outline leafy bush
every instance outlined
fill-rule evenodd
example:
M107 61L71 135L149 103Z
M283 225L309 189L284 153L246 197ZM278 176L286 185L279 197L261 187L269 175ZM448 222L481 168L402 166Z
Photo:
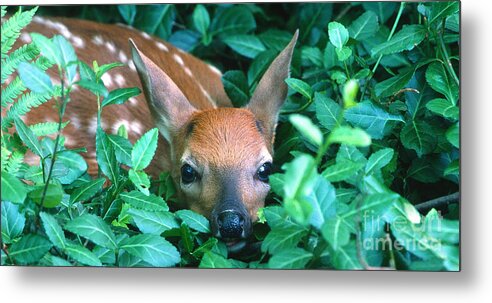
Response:
M272 190L254 228L254 236L259 250L249 250L230 257L225 245L211 235L207 218L188 210L173 210L174 187L165 173L156 181L143 172L153 156L157 142L157 130L151 130L133 145L125 138L126 130L122 129L116 134L107 134L99 126L96 137L96 151L101 174L93 179L84 172L88 168L79 153L84 150L68 150L63 147L63 113L74 84L92 91L102 111L106 105L123 102L140 91L136 88L124 88L108 92L100 77L118 63L91 67L77 59L69 43L61 35L50 38L32 34L34 42L9 53L22 28L30 22L37 8L14 14L2 24L2 142L2 264L121 266L192 266L207 267L451 270L459 270L459 210L456 204L459 187L459 34L459 2L412 3L374 2L335 4L187 5L83 7L79 16L105 22L123 22L163 38L227 71L223 76L224 87L236 106L244 105L249 99L261 75L278 52L286 45L295 29L301 30L292 65L292 78L286 80L290 90L277 131L275 160L278 172L270 177ZM57 100L60 122L26 126L19 117L51 98ZM41 159L39 166L29 166L22 161L28 149ZM58 68L61 85L54 85L44 70ZM40 7L42 13L70 13L61 6L51 10ZM19 75L7 85L5 81L16 69ZM74 82L76 72L81 80Z

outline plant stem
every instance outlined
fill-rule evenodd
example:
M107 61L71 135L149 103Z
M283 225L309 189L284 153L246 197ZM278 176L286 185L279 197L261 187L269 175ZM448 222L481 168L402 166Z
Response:
M434 199L415 205L416 209L420 211L429 209L444 206L442 205L447 205L459 202L460 198L460 194L461 193L457 192L452 194Z
M444 33L445 19L443 21L442 29L443 28L441 33L440 35L438 34L439 45L441 49L442 53L444 57L445 63L446 68L458 86L459 86L459 79L455 72L453 68L448 54L445 45L443 38Z

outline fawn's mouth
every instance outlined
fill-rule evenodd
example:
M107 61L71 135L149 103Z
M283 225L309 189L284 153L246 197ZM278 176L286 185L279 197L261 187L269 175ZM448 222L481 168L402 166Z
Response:
M247 240L243 239L225 239L223 240L227 246L228 252L232 253L236 253L240 251L246 246L247 242Z

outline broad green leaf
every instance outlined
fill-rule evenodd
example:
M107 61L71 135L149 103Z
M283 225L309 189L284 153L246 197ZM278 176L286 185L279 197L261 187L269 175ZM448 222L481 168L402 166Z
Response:
M433 209L429 211L425 217L424 224L426 232L432 237L447 243L458 244L460 240L459 220L452 220L444 219L437 210Z
M55 35L53 38L53 44L59 49L61 56L61 65L64 69L66 73L66 78L70 84L73 82L76 76L77 70L77 64L71 64L77 62L78 60L77 56L74 50L72 45L68 42L66 38L60 35Z
M75 244L68 244L65 248L65 253L71 258L84 265L91 266L102 266L102 264L98 257L92 252L88 249L82 246Z
M139 191L148 196L149 195L150 181L149 177L145 172L141 171L135 171L134 169L130 169L128 173L128 177Z
M105 178L100 178L92 181L88 182L77 188L73 191L70 197L70 202L72 203L89 200L91 198L98 192L101 190L106 180Z
M125 66L125 64L121 62L114 62L106 64L100 66L96 66L98 67L93 69L96 73L96 78L99 79L106 73L111 70L115 68Z
M153 212L137 209L131 208L128 212L132 217L135 223L139 229L142 233L158 235L162 234L164 231L179 227L178 223L172 214L168 212Z
M57 206L61 203L64 192L60 183L50 183L47 188L45 196L43 203L43 207L49 208L53 208ZM36 204L41 204L43 195L45 189L45 185L40 185L35 187L29 194L29 196Z
M18 68L19 77L27 88L28 88L33 92L40 94L44 94L48 93L53 92L53 88L52 83L50 78L47 73L34 64L25 62L20 62Z
M262 252L268 252L273 255L281 252L287 249L296 247L299 242L307 233L307 229L301 228L297 226L288 227L279 229L274 229L269 232L262 243L261 248Z
M342 110L341 106L334 101L323 94L317 92L314 97L316 108L316 116L322 126L326 128L327 130L331 130L336 127L341 125L343 119Z
M233 35L222 38L222 41L231 48L238 53L248 58L254 58L260 53L266 50L265 46L263 44L259 38L253 35Z
M25 215L19 212L19 206L7 201L2 200L1 205L1 237L2 243L8 244L12 243L15 238L21 235L25 225ZM2 188L3 190L3 183ZM2 196L3 199L3 193Z
M132 97L139 95L141 92L139 88L135 87L130 87L132 88L119 88L112 91L103 99L102 103L102 107L103 107L114 104L122 104Z
M1 175L1 198L2 202L7 201L14 203L19 204L23 203L25 199L27 194L27 190L26 185L14 176L2 170Z
M117 7L119 12L121 16L125 21L125 23L129 25L133 25L137 11L137 9L136 5L132 4L133 5L118 5Z
M437 142L435 136L432 132L432 128L427 122L418 120L407 121L400 134L400 138L402 143L406 148L415 150L419 157L425 154L431 153L436 146Z
M442 64L438 62L434 62L428 66L425 74L427 82L434 90L444 95L452 105L456 105L459 95L459 88L455 82L448 76L447 72Z
M115 151L113 146L106 133L102 129L98 128L96 132L96 158L100 169L113 183L117 182L119 175L119 167L116 160Z
M395 76L378 83L375 86L375 92L378 97L383 98L391 96L398 92L407 85L407 84L411 79L415 72L415 67L408 67L410 68L405 68L399 71L399 73Z
M263 213L268 224L272 229L279 229L287 227L294 227L303 228L296 223L292 222L291 218L287 214L284 208L280 206L270 206L263 209Z
M380 55L385 55L397 53L407 50L412 50L416 46L422 42L426 36L427 31L424 25L411 24L413 25L404 25L402 29L395 34L389 41L385 42L374 47L371 51L373 57Z
M96 81L96 75L94 71L84 62L82 61L78 61L79 68L80 74L80 79L86 81L95 83ZM122 6L124 5L119 5Z
M248 82L250 87L255 83L260 80L260 78L264 73L270 65L277 55L278 53L272 50L268 50L261 53L257 56L255 58L252 62L249 69L247 74L248 78Z
M131 157L132 145L128 139L123 137L119 135L108 134L107 137L113 147L115 152L116 160L120 163L130 166L132 165L131 161Z
M197 213L190 210L180 210L176 212L175 211L175 215L185 223L192 229L202 233L210 233L210 225L208 220L203 216Z
M352 50L350 47L344 46L341 48L336 48L335 50L337 57L339 61L344 61L348 59L352 54Z
M30 128L25 125L23 121L19 118L17 116L14 120L17 131L17 132L19 136L27 147L34 153L39 156L42 157L44 156L41 146L37 138Z
M322 232L323 237L330 245L335 251L348 244L350 239L350 227L346 221L342 217L336 216L335 218L331 218L326 220L321 229L321 234Z
M348 29L351 38L358 40L364 40L373 37L375 33L379 30L378 18L376 14L371 11L367 11L358 18L352 22Z
M203 35L205 35L210 25L210 17L208 12L206 8L202 4L198 4L195 8L192 15L193 24L196 30Z
M370 156L366 165L365 171L367 175L374 171L374 170L378 170L384 167L389 164L392 159L394 154L394 150L391 148L384 148L374 153Z
M217 238L211 237L200 246L192 252L193 253L191 254L197 258L202 258L205 253L212 250L217 244L218 242Z
M336 214L336 194L335 189L332 184L328 182L324 177L318 176L317 178L317 182L311 194L308 196L306 198L312 206L312 210L311 215L309 219L309 223L316 228L320 229L325 220L332 217Z
M44 229L47 235L50 240L57 248L64 249L66 245L66 239L63 231L61 227L54 216L44 212L42 212L39 214L42 221Z
M170 267L175 265L181 260L180 255L176 248L173 245L163 238L159 236L147 234L141 234L122 240L120 243L119 247L131 254L156 267Z
M204 254L202 259L199 265L199 268L233 268L233 266L231 262L227 259L222 256L211 251L209 251Z
M354 162L367 163L367 160L361 152L355 147L350 145L342 144L339 148L336 158L337 163L346 161L348 160Z
M32 39L32 40L40 50L41 51L41 55L47 58L51 63L56 64L59 66L61 66L62 59L60 49L56 47L52 40L38 33L31 33L30 35Z
M443 174L445 176L450 175L454 175L459 176L460 171L460 167L459 160L455 160L451 162L445 170Z
M383 216L387 212L388 212L393 204L397 203L400 198L399 194L393 193L374 193L366 196L359 207L355 209L351 210L340 215L340 216L346 220L350 220L352 218L357 215L370 215Z
M458 33L460 32L460 14L458 13L456 13L446 18L446 22L445 27L447 29L455 32Z
M336 143L349 145L361 147L368 146L371 144L371 137L363 130L358 128L354 128L346 126L340 126L333 129L328 138L331 143Z
M347 42L349 38L349 33L347 29L341 24L337 22L330 22L328 25L328 33L330 42L337 48L339 49L343 47Z
M168 211L169 209L166 203L161 197L151 194L148 196L144 194L137 190L126 193L121 193L120 196L124 201L133 207L139 209L150 211Z
M93 249L92 251L101 262L105 264L111 265L115 265L116 261L115 252L109 249L96 245Z
M446 137L449 142L455 147L458 148L460 147L459 128L459 122L458 122L454 124L446 131Z
M9 248L9 256L15 260L19 264L25 265L29 264L33 264L38 261L50 250L52 246L51 242L47 239L39 235L35 234L27 234L18 241L12 244Z
M332 259L333 266L337 269L350 270L358 270L363 268L359 261L359 258L357 254L357 249L354 240L345 246L340 248L334 252Z
M303 249L299 248L292 248L290 249L284 250L274 255L269 259L268 264L268 268L279 269L304 269L309 261L313 256L313 254Z
M186 253L190 253L193 251L194 245L194 240L193 235L190 229L186 223L182 222L180 226L181 243Z
M247 79L243 72L238 70L227 71L227 72L223 74L222 78L223 86L224 84L224 89L235 107L241 107L247 104L250 98L249 94L249 90L248 83Z
M426 104L426 108L435 113L445 118L453 120L458 120L459 118L459 108L450 101L447 99L437 98L430 101Z
M250 10L243 6L232 6L222 10L217 14L215 16L211 24L211 33L219 35L219 38L222 38L236 34L243 34L247 33L256 28L256 23L253 15Z
M459 271L460 269L460 251L458 246L443 245L442 250L443 255L444 253L444 260L443 264L447 270L452 271Z
M310 85L303 81L295 78L287 78L289 79L285 79L285 81L290 88L299 93L308 99L311 100L313 96L313 91Z
M301 57L303 64L308 64L307 62L316 66L321 67L323 66L323 55L320 49L316 47L304 46L301 51Z
M82 78L82 79L74 83L77 85L83 88L88 90L94 94L97 95L102 96L104 97L108 95L108 92L104 84L97 82L94 81L96 80L91 80Z
M322 145L323 141L323 136L320 129L311 121L308 117L297 114L292 114L289 116L289 120L296 129L313 144L317 146Z
M440 172L436 170L436 168L430 160L426 157L424 157L413 160L408 170L407 174L407 178L412 178L421 182L426 183L433 183L439 180L441 176Z
M362 2L362 5L366 11L370 11L374 12L377 16L381 24L384 24L392 15L396 13L397 4L399 3L395 2L388 2L384 1L374 2L367 1L369 2Z
M133 169L138 170L142 170L147 167L150 163L154 155L156 148L157 148L158 132L157 128L154 128L145 133L135 144L132 150L131 156L132 160L132 165Z
M116 239L110 227L99 217L95 215L89 214L84 214L68 222L64 227L65 229L82 237L86 238L91 241L98 245L111 249L117 249Z
M258 35L267 49L272 49L279 52L285 48L288 44L292 38L292 33L283 30L273 29L267 29L267 30Z
M357 173L365 164L360 162L355 162L348 160L340 161L328 167L323 171L321 175L326 179L331 182L336 182L343 181L348 178L357 174Z
M446 17L456 13L459 12L460 3L457 1L444 1L442 2L432 2L431 5L429 13L429 23L432 24L436 22L442 21L442 19L446 18Z
M84 158L79 154L73 151L63 151L57 155L55 164L55 168L60 169L53 173L53 178L57 179L62 184L70 184L76 180L81 176L87 171L88 166ZM48 170L49 165L51 165L51 159L47 159L45 169ZM47 176L47 171L45 172Z

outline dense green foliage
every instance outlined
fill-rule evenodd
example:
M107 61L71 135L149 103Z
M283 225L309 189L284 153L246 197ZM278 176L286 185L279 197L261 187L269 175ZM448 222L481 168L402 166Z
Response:
M261 248L229 256L225 245L211 235L207 218L188 210L174 210L175 190L166 173L154 181L144 172L155 152L158 133L154 128L133 144L126 138L124 127L115 134L105 133L99 126L96 137L97 157L101 172L99 178L91 178L81 155L84 149L66 150L63 145L64 110L75 85L91 90L102 112L107 105L122 103L140 92L136 87L108 91L100 81L103 74L119 64L89 66L78 60L70 44L61 36L47 37L32 33L33 43L11 50L22 28L29 23L36 9L16 13L2 22L2 110L8 108L2 118L2 252L2 264L66 266L195 266L211 268L289 268L459 270L459 209L456 204L440 204L436 210L422 207L422 202L439 197L450 202L459 188L459 2L410 3L376 2L332 4L192 5L68 7L41 7L37 12L93 19L102 22L123 22L165 39L222 69L224 88L237 107L247 102L266 67L299 29L300 37L293 57L288 99L282 110L276 136L275 155L276 173L269 178L272 190L254 228L254 241ZM54 97L60 117L59 123L25 124L20 116ZM28 149L41 159L39 166L30 166L22 162ZM49 68L58 68L61 85L56 85L44 71ZM4 81L16 71L18 75L8 84ZM74 81L77 72L81 80Z

